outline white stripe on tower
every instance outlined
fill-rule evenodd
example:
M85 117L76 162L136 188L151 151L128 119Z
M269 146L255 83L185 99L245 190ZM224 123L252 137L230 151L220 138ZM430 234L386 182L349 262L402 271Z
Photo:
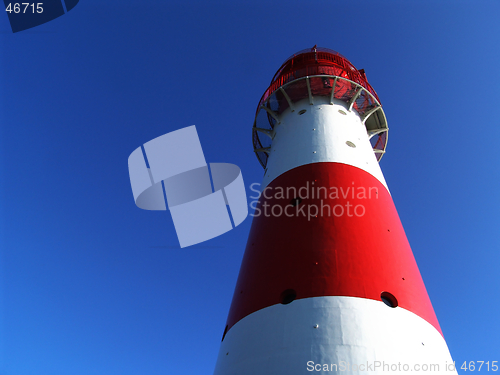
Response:
M401 372L423 370L435 373L454 373L451 357L405 234L367 133L375 134L387 124L378 121L365 123L367 113L375 111L379 104L370 101L354 106L355 100L362 92L352 83L353 75L350 63L338 54L323 51L319 58L315 51L298 54L284 63L258 107L267 113L272 129L258 131L273 138L268 149L254 136L255 151L268 153L261 195L256 210L223 336L215 371L215 375L246 374L273 375L277 374L296 375L327 368L348 374ZM328 81L321 77L300 79L301 75L325 74L325 65L330 68ZM360 85L374 93L363 76ZM326 89L332 80L335 92L329 95ZM276 83L288 82L281 90Z
M366 128L356 111L348 111L346 103L334 98L332 106L328 97L314 97L314 105L310 105L309 99L304 99L294 105L294 113L288 108L280 117L281 122L274 127L275 133L267 165L267 171L263 179L262 188L264 188L278 176L296 167L311 163L326 162L344 163L361 169L369 173L376 178L387 188L387 185L368 138Z
M299 299L288 305L277 304L257 311L238 322L227 334L220 348L215 374L236 374L240 375L269 374L306 374L314 368L324 369L322 365L327 364L329 370L335 370L332 364L337 366L337 372L349 374L366 373L389 373L402 374L405 369L416 371L420 365L439 364L439 371L426 371L433 373L453 373L446 370L452 362L446 344L438 331L426 321L405 309L390 309L383 303L369 299L348 297L318 297Z

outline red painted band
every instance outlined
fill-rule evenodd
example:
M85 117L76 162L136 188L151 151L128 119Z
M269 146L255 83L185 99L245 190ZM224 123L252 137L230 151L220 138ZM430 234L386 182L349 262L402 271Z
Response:
M324 296L349 296L381 300L381 292L388 292L396 297L399 306L416 314L430 323L442 334L441 330L395 207L389 192L375 177L356 167L338 163L314 163L295 168L278 177L269 185L265 194L268 198L261 196L252 225L227 321L228 328L246 316L261 309L281 302L280 297L285 290L294 289L297 299ZM299 196L302 200L295 208L289 203Z

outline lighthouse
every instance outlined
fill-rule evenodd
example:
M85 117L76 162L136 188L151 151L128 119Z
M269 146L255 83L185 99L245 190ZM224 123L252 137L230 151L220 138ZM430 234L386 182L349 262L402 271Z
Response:
M289 375L313 373L377 374L415 371L456 374L452 359L379 164L387 146L388 124L378 96L367 80L364 70L359 70L337 51L315 47L296 53L285 61L275 74L259 102L252 130L253 149L264 170L259 199L254 204L254 216L221 343L214 374L219 375Z

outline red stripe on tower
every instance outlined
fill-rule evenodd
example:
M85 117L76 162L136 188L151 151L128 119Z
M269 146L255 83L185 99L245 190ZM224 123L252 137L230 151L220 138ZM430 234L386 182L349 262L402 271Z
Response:
M331 50L314 48L297 53L281 66L259 104L253 130L254 147L265 173L249 237L222 340L215 374L302 374L306 371L333 370L356 374L371 370L376 373L394 370L375 366L399 364L412 369L423 364L438 364L438 372L450 373L451 357L378 162L385 151L388 130L385 116L376 93L368 83L364 71L358 71L345 57Z

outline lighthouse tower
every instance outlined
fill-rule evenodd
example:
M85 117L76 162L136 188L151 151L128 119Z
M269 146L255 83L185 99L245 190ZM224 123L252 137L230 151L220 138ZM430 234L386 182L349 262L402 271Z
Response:
M364 70L357 70L343 55L331 50L315 47L294 54L280 67L260 101L252 131L254 150L265 171L254 217L223 336L215 370L215 375L289 375L324 372L341 372L346 374L397 373L416 371L451 374L456 373L451 357L385 180L378 163L386 149L388 126L378 96L367 80Z

